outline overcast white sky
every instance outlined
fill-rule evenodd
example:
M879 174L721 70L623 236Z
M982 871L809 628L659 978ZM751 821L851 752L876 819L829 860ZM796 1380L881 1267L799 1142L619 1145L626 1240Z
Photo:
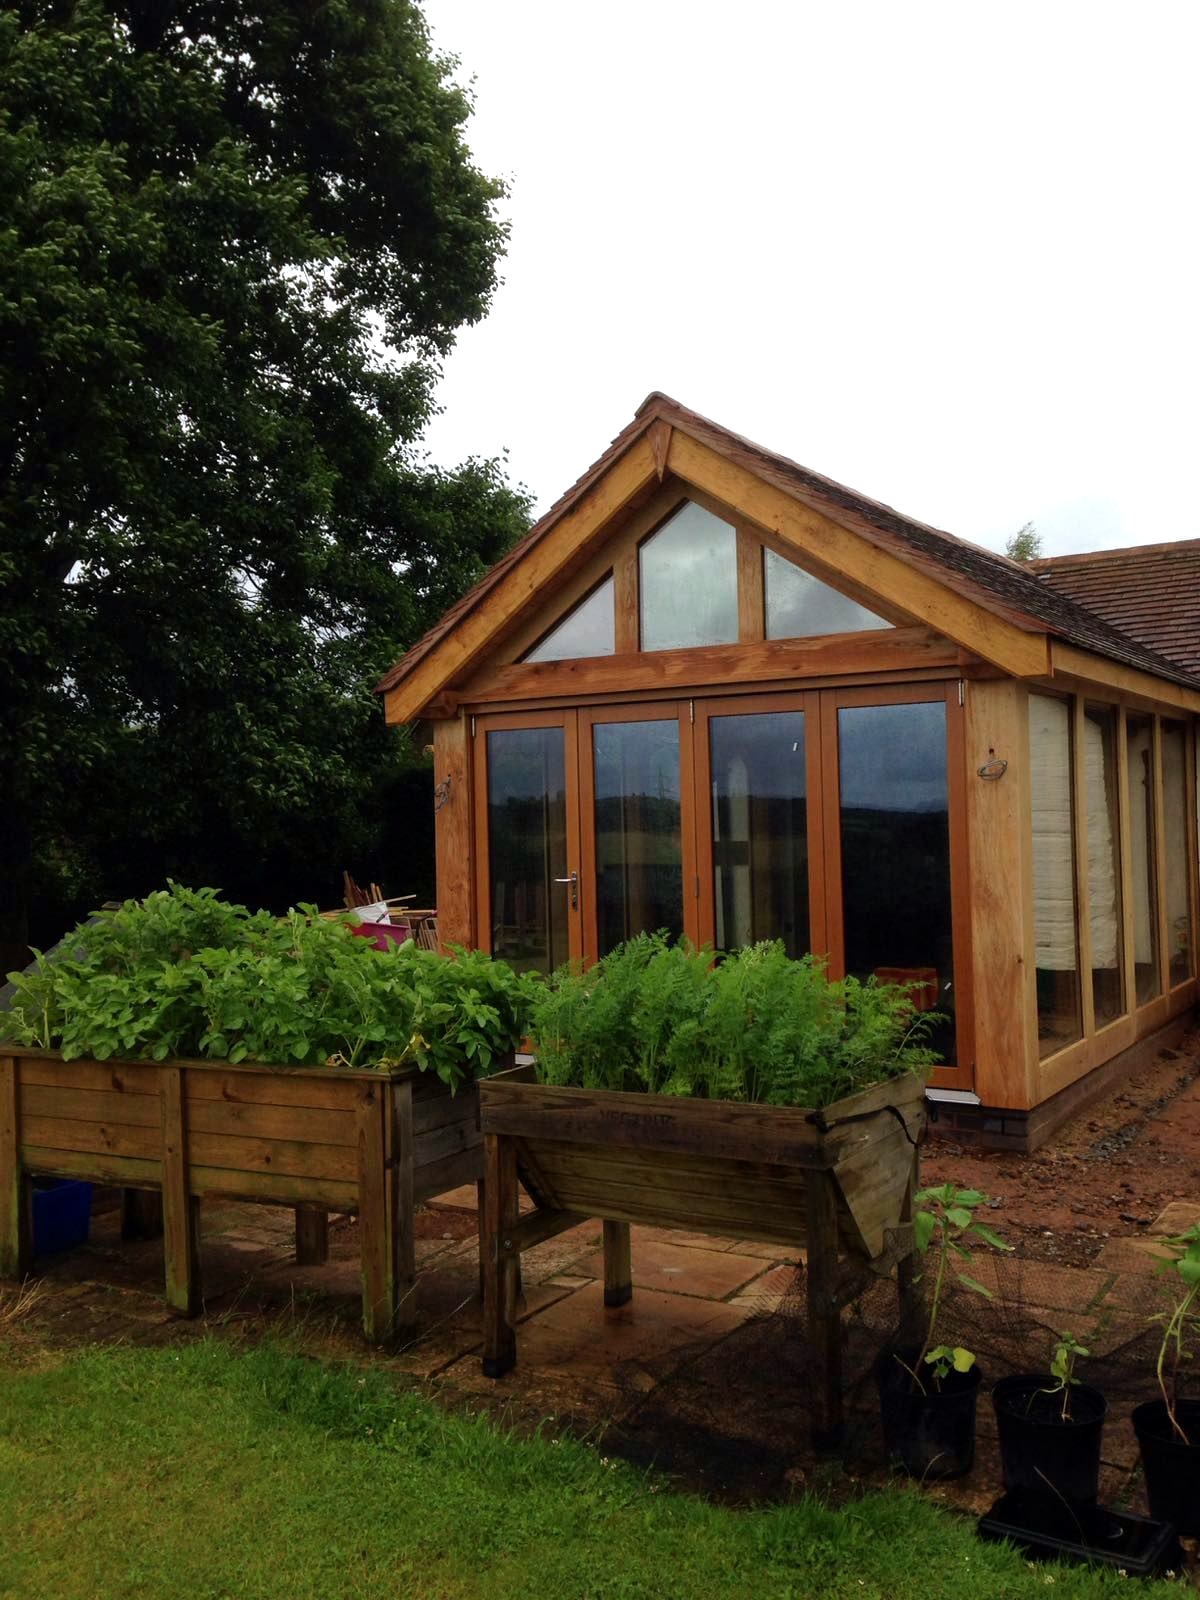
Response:
M511 471L545 508L600 452L650 389L662 389L722 423L918 518L998 548L1023 521L1034 520L1049 553L1200 536L1194 468L1200 424L1199 4L1166 3L898 3L636 0L425 0L436 46L459 56L478 98L468 140L484 170L510 179L512 239L502 286L487 322L464 332L447 368L429 448L444 463L508 450Z

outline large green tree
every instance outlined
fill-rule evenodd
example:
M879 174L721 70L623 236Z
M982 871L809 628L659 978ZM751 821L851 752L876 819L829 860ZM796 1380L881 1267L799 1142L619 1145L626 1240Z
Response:
M476 169L462 135L469 107L410 0L25 0L0 11L0 922L0 942L23 937L32 882L121 893L173 869L243 891L269 871L283 895L306 890L377 833L405 758L369 690L374 677L516 536L527 508L494 462L438 472L413 451L431 415L433 383L458 328L485 314L505 236L496 208L503 189Z

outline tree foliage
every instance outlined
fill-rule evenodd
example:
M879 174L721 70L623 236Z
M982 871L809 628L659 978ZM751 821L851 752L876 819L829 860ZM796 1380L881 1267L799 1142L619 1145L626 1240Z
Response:
M367 845L404 758L370 691L375 678L525 526L526 504L489 461L439 472L413 451L432 411L432 386L457 329L485 314L505 236L496 210L502 187L475 168L462 136L469 105L410 0L144 0L24 0L0 13L0 183L7 201L0 248L0 798L6 817L0 938L12 937L30 872L86 893L147 889L168 870L248 889L268 862L285 898L310 886L295 875Z
M1026 562L1039 558L1042 553L1042 540L1032 521L1028 521L1009 538L1006 544L1005 553L1012 560Z

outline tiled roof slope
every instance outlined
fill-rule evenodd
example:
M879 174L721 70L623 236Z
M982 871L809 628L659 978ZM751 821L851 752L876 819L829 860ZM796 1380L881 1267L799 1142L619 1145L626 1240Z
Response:
M505 556L381 679L379 693L399 684L456 624L469 614L607 468L640 435L661 419L856 533L981 604L1031 631L1050 632L1082 648L1194 688L1200 685L1200 674L1185 670L1035 575L1027 566L919 522L735 434L657 391L642 403L630 424L614 439L606 451Z
M1193 674L1200 674L1200 539L1037 559L1029 564L1047 586L1086 607L1124 633Z

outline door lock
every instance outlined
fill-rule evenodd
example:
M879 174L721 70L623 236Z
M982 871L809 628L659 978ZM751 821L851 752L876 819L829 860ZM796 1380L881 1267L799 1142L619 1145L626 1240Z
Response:
M573 910L578 909L578 873L573 871L568 876L555 878L553 881L558 884L570 885L570 906Z

